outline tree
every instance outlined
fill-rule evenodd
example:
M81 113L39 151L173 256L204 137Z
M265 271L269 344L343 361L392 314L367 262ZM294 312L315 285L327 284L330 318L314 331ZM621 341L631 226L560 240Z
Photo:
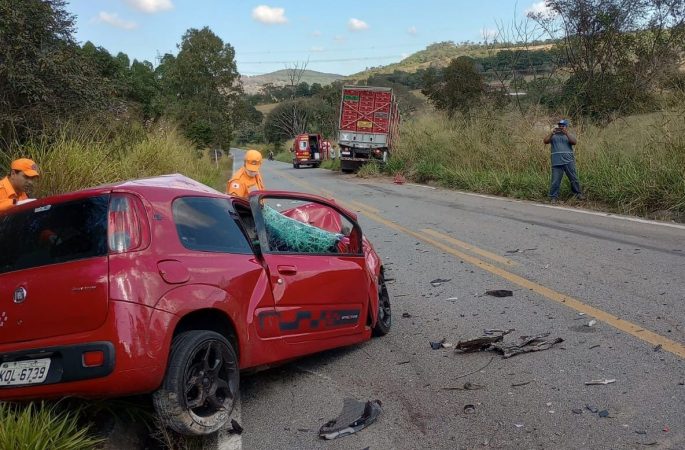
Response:
M65 118L87 116L91 111L103 108L106 98L98 75L84 58L74 38L74 17L66 11L64 0L0 0L0 147L14 141L21 141L33 133L38 132Z
M470 109L478 103L485 91L485 86L481 74L477 71L474 61L468 57L462 56L452 60L449 65L440 72L435 69L429 69L426 73L424 79L425 86L421 93L427 96L437 109L446 110L450 117L456 112L468 113Z
M337 108L321 98L299 98L281 103L268 114L264 123L264 136L268 143L280 143L297 135L305 132L314 133L319 133L325 136L332 136L335 132L337 125Z
M235 133L235 140L241 144L251 143L263 141L263 129L262 124L264 120L264 115L248 102L247 98L241 99L241 100L237 106L236 116L238 117Z
M323 88L321 84L316 82L314 82L310 87L310 94L311 96L315 96L321 92L322 92Z
M295 100L290 100L280 103L267 115L264 125L264 136L268 143L280 143L297 135L306 132L309 122L309 112L303 99L297 99Z
M144 118L153 118L161 113L159 105L155 104L155 98L159 93L159 87L155 76L155 72L151 63L147 61L140 62L134 59L130 67L130 72L128 80L129 86L129 97L142 105Z
M572 74L565 88L565 99L570 106L574 107L577 115L585 115L604 120L616 113L628 113L639 109L650 102L650 94L656 86L683 63L685 43L685 0L549 0L545 3L549 11L532 16L547 30L550 37L562 37L561 49L564 53Z
M308 97L311 95L310 90L308 83L304 82L300 82L295 88L295 97Z
M163 97L168 105L165 110L181 124L187 136L199 146L229 146L235 124L234 111L242 91L235 61L235 52L232 46L224 42L207 27L200 30L190 29L185 33L179 46L178 56L164 55L157 70Z

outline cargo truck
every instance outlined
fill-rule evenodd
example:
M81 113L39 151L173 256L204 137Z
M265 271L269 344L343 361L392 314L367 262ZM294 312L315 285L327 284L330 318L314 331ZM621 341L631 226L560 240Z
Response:
M338 139L340 154L341 168L342 172L353 172L367 162L374 161L385 163L392 153L399 131L399 115L397 101L391 88L367 86L343 86L338 131Z

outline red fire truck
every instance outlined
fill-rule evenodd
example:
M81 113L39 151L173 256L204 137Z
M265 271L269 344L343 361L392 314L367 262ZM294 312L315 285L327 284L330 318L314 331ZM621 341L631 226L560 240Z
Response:
M291 149L292 156L293 168L297 169L304 165L309 165L315 167L319 167L323 161L329 159L330 155L330 142L322 137L320 134L305 133L296 136Z
M340 150L341 170L345 172L352 172L365 163L373 160L385 162L391 153L399 132L399 115L397 101L391 88L367 86L344 86L342 90L338 140Z

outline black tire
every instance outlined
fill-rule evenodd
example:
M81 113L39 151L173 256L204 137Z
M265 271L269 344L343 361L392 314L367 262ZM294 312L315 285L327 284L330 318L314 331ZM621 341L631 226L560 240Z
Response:
M321 165L321 163L317 163L312 167L317 168L319 168Z
M293 163L293 168L295 169L299 169L300 167L300 165L294 162Z
M153 395L153 402L158 415L164 425L183 435L204 435L212 433L220 429L230 420L230 416L239 395L239 372L237 356L232 346L226 338L216 332L204 330L194 330L179 334L173 340L166 374L161 387Z
M373 336L384 336L389 332L392 324L392 320L390 298L383 274L381 273L378 282L378 294L379 298L378 303L378 317L373 329Z

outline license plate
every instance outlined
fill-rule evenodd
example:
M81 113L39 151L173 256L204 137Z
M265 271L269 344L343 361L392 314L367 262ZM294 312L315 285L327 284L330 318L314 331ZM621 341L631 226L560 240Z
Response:
M44 359L40 359L11 362L7 362L0 364L0 386L24 385L29 384L36 384L44 382L48 374L51 361L48 357Z

